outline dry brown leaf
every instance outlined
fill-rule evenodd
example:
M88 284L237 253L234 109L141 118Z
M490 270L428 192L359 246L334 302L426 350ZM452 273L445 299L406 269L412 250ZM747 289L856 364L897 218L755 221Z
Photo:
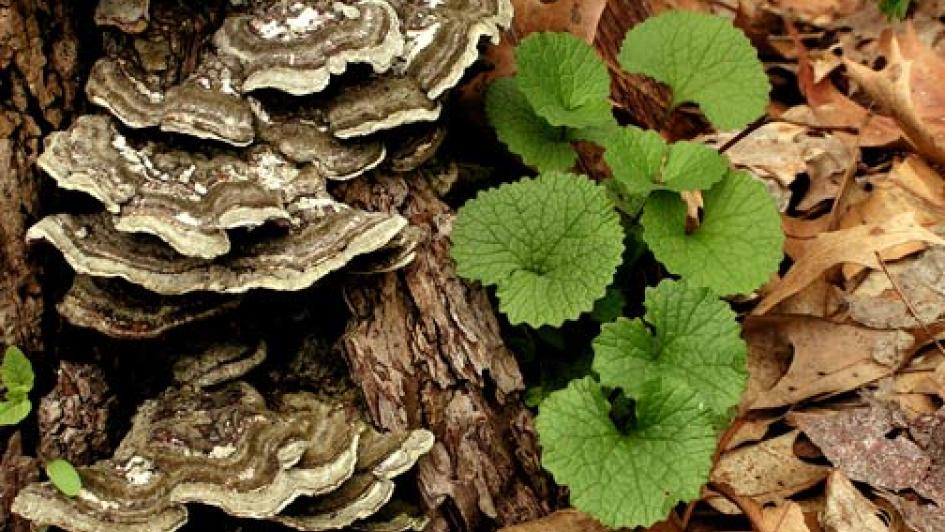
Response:
M840 228L852 227L863 224L878 223L893 217L903 212L915 212L918 225L930 227L941 223L945 218L945 180L934 170L916 156L910 155L906 160L896 163L888 174L872 176L869 181L872 188L868 193L860 192L858 198L854 199L852 194L846 210L842 215L838 224ZM886 261L911 254L925 248L924 243L912 242L887 250L882 254ZM859 275L865 269L862 265L848 264L843 267L844 278L850 279Z
M782 416L768 416L755 419L740 419L736 421L734 431L728 440L725 446L726 451L731 450L747 443L759 441L763 439L771 425L781 419Z
M843 56L862 64L874 64L875 60L883 54L881 47L881 36L891 25L896 26L902 25L889 20L879 12L879 1L867 0L855 13L837 18L829 27L837 32L836 38L843 51ZM919 40L938 53L945 53L945 27L940 19L945 10L945 0L920 0L912 3L914 7L908 21L914 27Z
M934 246L914 257L888 265L889 276L882 271L871 271L859 285L843 297L851 319L873 328L886 329L896 328L915 329L925 326L936 326L945 321L945 247ZM895 281L894 287L890 275Z
M786 238L784 248L786 254L794 260L796 260L806 252L808 245L812 243L818 235L830 229L830 216L822 216L811 220L791 217L782 214L782 228Z
M945 164L945 89L940 82L945 76L945 62L919 42L913 29L907 25L905 36L895 35L888 39L887 62L884 68L878 71L850 60L844 60L848 73L866 92L890 114L918 153L940 164Z
M861 494L841 471L834 470L827 478L826 499L826 507L821 517L821 524L826 532L889 532L889 528L877 515L877 508Z
M914 357L906 368L892 376L879 381L874 397L878 400L897 403L910 420L914 419L920 416L933 414L938 410L942 398L945 398L945 358L940 351L932 349L923 354Z
M598 23L606 4L606 0L554 0L550 2L539 0L513 0L515 19L513 25L513 30L519 39L534 31L546 31L569 32L592 44L595 36Z
M848 148L838 139L828 134L815 133L807 127L785 122L772 122L757 129L731 147L726 153L731 163L737 168L747 170L765 183L772 194L777 199L782 212L786 209L791 199L790 187L799 174L806 173L811 181L811 191L801 204L812 204L834 196L843 175L855 162ZM726 132L702 137L703 142L714 147L722 146L739 132ZM801 210L807 210L808 206L800 206Z
M851 145L868 147L877 146L885 146L895 142L901 138L901 132L895 122L888 117L874 116L867 110L837 90L831 79L826 78L816 83L814 70L807 50L796 31L792 30L795 47L798 53L798 85L808 105L796 106L786 111L782 116L784 120L818 127L835 128L837 137ZM789 31L794 27L789 25Z
M809 244L803 255L799 257L785 276L771 288L755 309L754 314L764 314L785 298L796 293L808 285L830 268L843 263L857 263L876 269L881 269L874 253L883 251L895 246L915 241L945 244L945 240L917 224L914 213L905 212L883 223L864 225L820 234Z
M822 276L800 291L781 302L768 314L773 315L790 315L809 316L823 318L833 318L844 311L842 298L843 292L839 287L830 282Z
M778 437L723 453L712 472L711 482L730 485L738 495L752 498L759 503L782 502L788 497L813 486L824 479L829 469L823 466L808 463L801 460L794 453L793 446L799 432L793 431ZM735 506L720 496L712 496L706 500L714 507L726 513L737 513Z
M910 211L916 213L916 222L926 227L941 223L945 218L945 179L917 156L911 155L904 160L895 164L887 174L872 176L869 180L872 190L859 201L849 207L840 220L839 227L844 228L867 223L875 223L889 218L899 213Z
M765 527L768 532L810 532L810 528L806 525L803 512L800 506L794 502L789 501L779 506L767 507L763 508L763 522Z
M563 509L542 518L503 528L498 532L606 532L610 530L585 513L572 509Z
M864 0L770 0L765 3L769 10L778 12L809 24L822 27L831 25L837 18L851 15L863 8Z
M750 374L748 386L742 400L743 409L771 408L789 405L811 398L848 391L891 374L913 347L914 338L905 332L893 330L884 331L844 324L838 324L819 318L799 316L774 316L770 317L748 317L744 323L744 335L749 346L748 365Z

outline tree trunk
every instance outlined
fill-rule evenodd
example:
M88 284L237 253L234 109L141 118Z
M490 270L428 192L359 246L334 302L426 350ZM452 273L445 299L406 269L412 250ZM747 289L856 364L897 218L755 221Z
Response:
M44 306L38 264L27 252L24 236L29 225L39 217L41 179L33 164L41 149L43 133L62 126L72 111L79 85L77 77L77 39L73 24L74 17L73 2L46 3L40 0L0 0L0 272L0 347L18 345L33 357L44 348L42 320ZM28 530L28 524L10 517L9 506L17 490L38 475L36 460L24 457L20 433L0 432L5 450L0 466L0 530Z
M41 148L43 133L61 126L73 107L78 88L76 69L77 42L73 22L72 2L49 4L35 0L0 0L0 265L4 274L0 279L0 340L4 345L17 344L31 352L43 348L41 322L43 304L37 265L28 258L24 237L26 228L38 217L40 180L33 164Z
M401 429L422 426L431 429L438 439L433 451L419 463L418 487L423 500L435 517L431 530L480 530L539 517L548 511L549 482L541 472L531 415L518 398L524 384L516 360L500 338L497 320L484 289L459 280L449 254L449 236L453 212L438 198L424 174L359 179L347 185L342 194L346 203L371 209L399 212L425 232L415 260L403 270L375 276L351 278L345 290L353 315L342 345L355 381L360 385L374 422L386 429Z

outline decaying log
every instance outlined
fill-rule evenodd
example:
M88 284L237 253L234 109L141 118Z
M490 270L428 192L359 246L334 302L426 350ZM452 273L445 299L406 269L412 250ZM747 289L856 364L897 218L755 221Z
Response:
M345 185L341 193L346 202L366 208L399 212L425 233L414 263L397 272L367 277L351 277L345 292L353 313L342 347L356 382L360 385L375 424L391 430L423 426L434 432L437 441L429 456L420 461L418 484L422 498L435 515L431 530L480 530L491 521L503 525L538 517L548 511L549 483L541 472L531 417L516 395L524 386L514 355L503 345L494 311L483 289L459 279L449 255L449 236L453 214L422 174L362 179Z

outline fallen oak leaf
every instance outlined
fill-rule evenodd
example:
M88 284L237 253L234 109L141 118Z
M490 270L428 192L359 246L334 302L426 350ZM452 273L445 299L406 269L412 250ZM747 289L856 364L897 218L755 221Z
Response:
M893 214L914 210L918 224L925 226L935 225L945 218L945 179L917 155L909 155L906 159L896 162L886 175L871 176L869 182L872 188L865 200L851 206L840 221L840 228L887 219Z
M882 223L868 224L820 234L808 245L804 254L798 258L786 275L772 286L766 295L753 311L755 315L765 314L781 301L803 289L831 267L845 263L856 263L875 269L881 269L876 257L877 252L881 253L889 248L903 244L916 241L945 245L945 240L916 223L914 212L905 212Z
M895 163L888 173L871 176L869 182L872 188L868 193L862 191L860 200L851 201L839 220L838 227L845 228L883 221L903 212L915 212L917 224L927 227L937 225L945 216L945 181L942 176L916 155L910 155L905 160ZM910 255L925 248L925 244L920 242L911 242L885 251L882 256L887 261ZM851 279L858 276L865 269L862 265L846 264L843 268L843 279Z
M791 122L826 128L835 129L837 137L851 145L865 147L886 146L900 140L902 133L894 120L887 117L874 115L848 97L840 93L829 77L816 82L813 65L809 53L792 23L786 25L794 41L794 45L798 52L798 85L808 104L796 106L787 110L780 118Z
M764 520L763 507L754 499L750 497L740 495L732 486L724 483L710 482L708 488L722 495L738 508L748 519L752 526L752 529L761 532L771 532L765 525Z
M555 0L550 2L539 0L512 0L515 14L512 31L520 38L534 31L544 31L567 32L580 38L589 44L593 44L599 22L606 5L606 0Z
M909 38L911 56L904 55L899 35L891 36L888 41L887 63L883 69L878 71L849 60L844 60L849 76L860 85L871 98L882 105L892 116L908 140L915 148L918 153L939 164L945 164L945 124L941 120L941 115L945 108L945 95L939 81L945 73L945 62L934 53L925 53L911 26L907 25L905 40Z
M890 503L899 513L904 521L912 530L924 532L945 532L945 509L933 503L929 504L923 504L894 494L883 490L877 490L878 495Z
M753 445L744 446L722 454L711 475L711 482L715 484L728 484L737 496L753 498L757 503L782 502L788 497L813 486L822 481L827 475L829 468L800 460L793 451L794 443L800 432L796 430ZM736 507L725 498L717 495L708 497L707 502L717 509L726 513L735 513Z
M915 329L924 326L940 328L945 319L945 293L942 289L942 282L945 277L945 247L934 246L913 257L888 265L889 275L882 271L871 271L856 288L843 296L851 319L867 326L879 329L890 329L894 328ZM897 282L894 286L891 277Z
M805 211L824 199L835 197L842 176L855 162L847 146L832 134L819 133L808 127L785 122L776 121L765 124L743 138L725 152L734 168L746 170L765 183L772 195L776 197L780 209L783 213L787 208L792 196L791 186L799 175L807 174L811 183L811 188L797 209ZM722 146L735 137L738 132L721 132L698 139L713 147Z
M748 386L742 400L742 408L749 409L775 408L790 405L811 398L845 392L893 373L900 363L914 348L914 338L905 332L894 330L885 331L832 322L824 319L804 316L779 316L761 317L749 316L744 323L744 334L749 347L748 365L750 374Z

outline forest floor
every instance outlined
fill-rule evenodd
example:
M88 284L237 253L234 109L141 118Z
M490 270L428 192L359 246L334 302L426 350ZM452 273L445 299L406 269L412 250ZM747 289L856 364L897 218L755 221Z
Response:
M780 208L785 258L779 272L755 293L731 299L747 346L748 383L732 422L721 433L709 477L698 500L679 504L648 532L945 532L945 342L945 222L945 0L914 0L900 22L882 13L879 0L514 0L515 20L498 45L489 46L448 107L450 135L444 145L458 160L464 178L441 199L435 183L407 184L399 179L331 186L346 201L411 216L430 233L426 258L408 273L386 273L385 282L333 277L298 297L291 293L246 299L241 315L252 325L215 330L234 336L262 331L274 356L253 375L253 385L279 390L346 381L349 367L371 406L374 423L388 429L431 425L449 446L407 477L422 486L407 497L453 501L440 520L485 530L544 514L550 515L502 528L504 532L603 532L607 528L569 505L567 488L557 489L539 465L532 417L542 400L574 378L588 374L601 321L586 314L557 328L514 325L504 316L493 317L496 295L457 278L439 224L497 175L509 180L534 173L497 141L484 113L483 98L489 82L516 72L515 46L528 34L545 31L569 32L593 46L611 69L613 114L620 122L658 130L667 139L693 138L724 151L732 165L762 181ZM25 351L46 353L35 360L37 390L50 391L37 406L39 420L15 433L7 430L0 468L0 508L12 531L30 527L7 514L18 488L41 477L39 457L68 456L79 466L110 455L141 402L156 396L170 383L168 359L145 348L136 348L49 320L41 334L56 339L56 346L23 346ZM740 131L716 133L692 105L664 115L666 88L621 70L615 57L639 4L653 14L677 9L712 13L732 20L757 49L773 89L765 118ZM617 315L641 316L645 289L670 276L642 247L632 264L624 266ZM48 317L72 273L48 250L40 279L45 295L20 291L50 307L33 312ZM205 508L194 510L188 530L273 530L275 525L248 524ZM610 177L598 147L577 142L578 169L599 181ZM42 134L68 125L51 115L27 135L35 158ZM348 366L335 357L343 377L304 366L344 350ZM52 212L61 199L44 189L42 210L37 191L27 193L37 211ZM371 357L394 345L406 354L382 367ZM74 82L68 93L68 114L85 111ZM92 63L87 58L63 45L57 58ZM20 93L0 87L0 100L12 100ZM36 103L21 104L22 116L35 111ZM390 322L402 326L396 333L383 330Z

